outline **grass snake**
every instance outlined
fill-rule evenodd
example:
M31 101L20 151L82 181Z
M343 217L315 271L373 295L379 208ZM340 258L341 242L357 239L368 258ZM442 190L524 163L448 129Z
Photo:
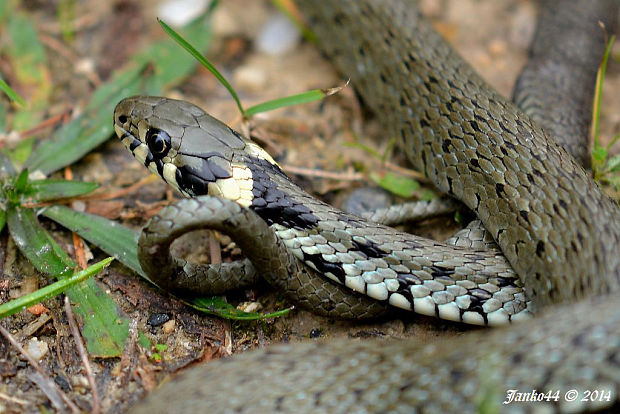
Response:
M361 317L379 314L384 306L345 288L415 312L471 323L501 323L537 312L537 317L500 330L475 332L464 337L433 344L395 342L386 344L341 342L272 348L190 370L148 398L137 410L143 412L174 407L176 411L196 411L203 406L218 412L280 411L285 412L410 412L415 408L431 411L476 411L487 401L499 405L508 390L608 390L611 399L596 403L558 401L549 405L555 410L582 409L618 403L620 387L620 308L614 295L620 283L620 212L578 163L527 115L487 86L426 22L415 6L403 1L315 1L298 2L328 53L340 70L348 74L367 105L378 114L416 167L440 189L473 210L499 246L503 254L427 241L335 210L298 189L262 149L191 104L158 97L133 97L120 102L115 111L115 131L138 159L187 196L214 195L185 199L161 211L141 234L139 252L142 268L164 288L193 291L222 269L199 267L168 255L169 244L182 233L207 225L231 234L257 269L270 281L305 304L331 316ZM539 101L527 92L541 75L526 73L518 81L526 92L514 96L526 110ZM542 406L513 404L504 408L522 411ZM564 129L555 130L539 117L545 128L563 136ZM614 2L600 2L601 8L609 7L616 14ZM538 36L546 37L540 23ZM252 267L246 262L231 266ZM551 12L551 20L563 14Z

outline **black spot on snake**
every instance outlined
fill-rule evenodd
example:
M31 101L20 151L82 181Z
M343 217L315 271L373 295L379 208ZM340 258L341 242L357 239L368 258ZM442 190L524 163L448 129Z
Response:
M497 196L501 198L503 194L505 194L504 184L498 183L497 182L495 187Z
M431 265L430 268L431 274L438 277L448 277L452 275L453 275L455 270L452 268L448 268L436 265Z
M369 258L381 258L387 256L388 254L379 248L377 244L369 240L366 240L365 243L354 241L356 240L351 240L351 243L354 249L364 254Z
M544 253L545 249L544 243L542 241L538 241L536 248L536 252L537 256L542 257L543 253Z
M477 132L482 132L477 122L475 121L470 121L469 123L472 128Z
M130 145L129 149L133 152L141 143L141 141L132 137L133 139Z
M201 177L195 174L193 170L185 166L177 167L177 172L175 173L175 177L180 188L191 194L196 195L206 195L208 192L208 183Z
M308 263L312 263L316 269L318 271L322 273L332 273L343 285L345 282L345 272L340 264L328 262L323 259L321 253L312 254L308 254L305 252L303 252L304 261Z

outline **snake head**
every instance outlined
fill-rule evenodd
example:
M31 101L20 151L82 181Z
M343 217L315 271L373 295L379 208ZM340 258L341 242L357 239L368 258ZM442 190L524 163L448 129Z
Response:
M131 153L150 170L186 196L211 195L230 199L246 207L252 203L252 173L241 160L242 155L249 153L275 163L265 151L198 107L188 102L159 97L145 96L135 96L123 100L117 104L114 113L114 128L117 135Z

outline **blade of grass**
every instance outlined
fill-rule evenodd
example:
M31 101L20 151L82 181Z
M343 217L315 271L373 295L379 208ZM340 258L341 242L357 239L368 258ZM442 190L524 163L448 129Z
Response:
M420 189L420 185L417 181L410 178L397 175L391 172L387 172L383 174L370 173L370 179L386 190L391 192L399 196L407 198L411 197Z
M253 312L245 312L237 309L230 304L226 302L220 297L216 296L217 297L205 298L196 298L190 301L183 301L188 305L202 312L224 318L225 319L249 321L278 317L288 314L291 309L286 309L266 314L264 314Z
M90 193L99 187L98 183L53 179L47 180L36 180L30 181L28 186L22 194L22 203L27 201L34 202L44 202L53 200L57 200L75 197Z
M76 211L65 206L56 205L45 209L42 214L74 232L86 240L96 245L109 255L114 257L126 266L146 278L140 266L137 256L137 244L139 232L125 227L116 222L106 219L102 217Z
M87 268L64 279L62 279L36 291L0 305L0 319L11 315L21 311L35 304L42 302L55 296L63 292L68 288L89 278L97 274L110 264L113 258L107 258L92 265Z
M33 209L23 208L10 202L7 209L7 221L10 233L15 243L23 254L34 266L39 271L45 274L49 275L62 277L72 273L75 263L68 255L55 241L47 231L40 226Z
M247 117L263 112L270 111L282 107L296 105L321 100L342 90L347 85L328 89L321 89L313 90L294 95L276 99L254 105L246 110L245 115Z
M593 118L596 122L593 122L593 132L594 144L597 148L599 145L599 125L600 111L602 96L602 88L607 66L608 59L616 36L612 34L607 43L603 57L597 73L597 79L596 83L594 104L593 111L594 113Z
M242 105L238 96L234 89L219 71L193 46L178 33L162 20L158 18L159 23L167 34L180 45L203 66L212 73L229 92L235 101L241 113L245 118L246 115Z
M22 106L26 106L26 103L24 99L11 88L10 87L3 79L0 79L0 90L2 90L8 97L11 100Z
M607 43L603 57L597 73L594 102L593 107L593 120L591 130L591 136L593 143L591 161L595 180L600 179L603 173L605 161L608 155L607 149L600 146L599 135L599 125L603 83L606 71L608 59L616 36L612 34Z

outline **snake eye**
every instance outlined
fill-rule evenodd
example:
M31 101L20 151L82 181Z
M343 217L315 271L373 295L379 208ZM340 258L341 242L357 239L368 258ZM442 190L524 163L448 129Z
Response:
M128 119L127 116L123 115L121 115L118 117L118 121L120 124L124 124L126 123Z
M169 134L164 131L158 129L152 128L147 131L146 136L146 143L153 156L157 158L163 158L168 152L170 148L170 138Z

